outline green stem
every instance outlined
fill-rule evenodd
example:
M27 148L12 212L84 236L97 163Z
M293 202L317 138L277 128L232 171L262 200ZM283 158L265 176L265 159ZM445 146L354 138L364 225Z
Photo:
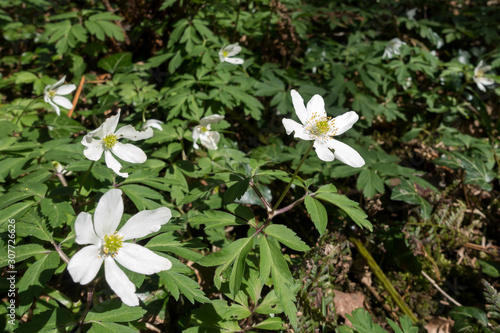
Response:
M284 198L289 189L293 183L302 165L312 149L314 144L314 141L312 141L308 149L300 161L290 181L273 208L271 212L271 214L275 212Z
M403 299L399 294L381 269L368 251L358 239L350 237L350 241L355 244L359 252L363 257L369 266L372 271L376 276L382 284L384 288L389 294L394 301L402 311L405 314L411 319L414 324L415 324L419 321L409 308Z
M80 196L81 191L83 187L83 185L88 177L92 168L95 163L95 161L92 161L91 166L90 164L89 168L84 175L79 187L77 194L77 196Z
M29 107L30 106L36 101L42 97L43 96L39 96L34 99L26 106L18 117L15 123L16 126L20 120L20 119L24 114L25 112Z

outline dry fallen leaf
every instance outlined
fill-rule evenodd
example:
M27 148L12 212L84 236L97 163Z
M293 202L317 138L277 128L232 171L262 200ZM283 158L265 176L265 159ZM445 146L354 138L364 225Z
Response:
M424 327L427 331L429 333L450 333L453 326L454 322L453 320L440 317L435 317L429 321Z
M347 293L342 292L337 290L334 290L335 295L334 300L335 306L335 310L337 315L343 317L345 320L345 324L352 327L351 322L346 318L345 314L351 314L353 310L358 309L356 308L364 307L365 297L361 292Z

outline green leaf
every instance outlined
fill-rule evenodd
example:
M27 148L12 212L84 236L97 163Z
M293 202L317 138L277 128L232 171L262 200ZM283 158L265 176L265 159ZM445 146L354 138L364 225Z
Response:
M205 229L210 229L227 226L234 225L248 225L247 221L246 221L235 215L228 213L220 211L214 210L206 210L203 214L197 215L193 217L189 220L189 223L194 226L194 225L205 224Z
M58 308L47 310L33 316L31 320L19 326L15 331L17 333L47 332L59 332L64 326L68 326L71 324L75 324L78 322L73 318L73 314L67 309L63 307L58 307Z
M235 297L240 289L245 270L246 258L248 254L252 247L253 243L252 241L249 241L238 254L232 269L229 281L229 285L231 294ZM251 239L253 240L253 236Z
M16 246L15 251L15 258L16 264L31 257L41 254L46 254L52 251L45 249L42 245L36 244L27 244L23 245ZM5 256L0 259L0 267L6 266L8 262L8 258L9 257Z
M273 224L264 229L265 234L272 236L285 245L293 250L305 252L310 250L310 247L297 236L296 233L284 225Z
M333 193L320 193L315 196L316 200L317 199L323 200L335 205L344 211L358 226L362 228L366 228L371 231L373 230L372 224L367 220L367 216L357 203L351 200L344 195Z
M115 54L109 57L101 59L98 63L98 67L103 69L111 73L119 72L119 73L131 71L132 67L132 53L128 52L121 53Z
M248 237L246 238L241 238L228 245L218 252L216 252L204 257L198 261L198 264L209 267L212 266L216 266L224 264L225 267L229 267L229 266L237 257L240 252L252 241L253 237Z
M21 71L15 74L15 84L21 84L32 83L39 78L33 73L26 71Z
M54 228L66 223L72 220L75 215L75 213L70 203L66 201L60 202L56 202L51 198L43 198L40 203L41 212L47 217L50 224Z
M253 328L267 330L273 330L280 331L284 330L284 324L281 318L277 317L270 317L272 318L268 318L254 326L253 327Z
M165 251L169 252L174 253L182 257L192 261L196 261L202 258L203 255L188 248L187 249L188 243L182 243L179 241L180 237L175 235L173 232L163 233L151 239L144 247L157 251Z
M95 306L91 309L85 318L85 321L122 322L127 322L137 320L141 318L147 311L139 307L130 307L124 304L121 300L114 299L112 300L106 301Z
M378 175L376 171L372 169L363 169L360 173L357 180L357 186L358 190L362 190L365 197L368 198L372 198L375 194L380 193L384 193L384 184L382 178Z
M139 210L154 209L161 207L161 205L155 201L149 200L152 199L159 200L164 199L162 195L156 191L147 187L140 185L131 184L122 186L120 188L134 203Z
M228 188L224 194L224 201L226 204L233 203L236 199L240 199L245 193L247 190L249 186L249 179L244 179L237 182Z
M117 324L109 322L94 322L93 320L91 328L86 332L91 333L138 333L139 331L130 327L119 324Z
M19 281L18 285L19 299L19 308L20 314L24 314L32 304L34 299L40 295L44 289L45 285L51 278L60 261L59 253L52 251L51 253L43 256L30 266L26 271Z
M175 272L171 270L168 270L157 273L165 283L166 287L172 294L177 301L179 298L179 290L193 305L196 301L202 303L211 302L204 294L200 286L197 282L190 278L180 273Z
M346 313L346 316L355 328L359 333L388 333L383 329L379 325L374 323L369 313L365 309L361 308L357 308L350 315Z
M328 218L326 210L324 206L319 201L315 199L310 196L306 196L305 201L304 201L307 211L310 215L313 222L320 235L323 235L325 231L327 226Z
M401 183L392 189L391 200L395 200L402 201L412 204L421 205L421 213L424 218L429 218L431 211L431 207L428 201L423 198L419 193L414 183L406 179L401 179Z
M488 326L488 320L485 312L482 310L476 307L468 306L460 306L452 309L449 313L450 316L455 320L459 320L463 318L475 318L480 324L484 326Z
M267 237L263 236L261 236L259 245L260 249L260 262L259 266L260 274L260 280L262 284L266 284L268 279L270 275L272 264L272 258L269 246L267 239Z

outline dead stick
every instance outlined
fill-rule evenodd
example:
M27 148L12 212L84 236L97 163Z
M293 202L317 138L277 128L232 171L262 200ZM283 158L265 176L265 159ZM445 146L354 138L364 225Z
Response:
M73 108L68 112L67 116L70 118L72 117L72 114L76 107L77 103L85 82L85 76L82 76L77 90L72 103L73 104Z

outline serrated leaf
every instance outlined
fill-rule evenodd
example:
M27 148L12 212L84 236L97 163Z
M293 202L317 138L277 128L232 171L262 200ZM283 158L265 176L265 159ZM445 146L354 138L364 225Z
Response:
M52 251L45 249L42 245L36 244L27 244L23 245L15 246L15 258L16 264L31 257L35 256L39 254L47 254ZM0 259L0 267L6 266L8 262L8 258L9 257L5 256Z
M70 203L66 201L58 202L54 202L52 198L43 198L40 203L41 212L48 218L48 220L52 227L57 227L72 220L73 216L75 216L75 213Z
M366 228L371 231L373 230L372 224L367 220L367 216L357 203L351 200L344 195L333 193L320 193L315 196L316 199L324 200L338 207L344 211L356 224L362 228Z
M198 283L192 279L180 273L169 270L170 271L163 271L158 273L165 283L167 288L171 291L177 291L177 293L173 293L174 297L177 301L179 296L178 292L179 291L194 305L195 300L201 303L211 302L206 296L205 296Z
M370 315L367 311L362 308L358 308L353 311L350 315L346 313L346 316L355 328L359 333L386 333L386 331L382 329L379 325L374 323Z
M268 318L254 326L253 327L257 329L270 330L275 330L280 331L284 330L284 324L281 318L277 317L270 317L272 318Z
M237 182L229 187L224 194L224 201L226 204L233 203L236 199L240 199L245 193L247 190L249 186L249 179L244 179Z
M395 200L402 201L412 204L421 205L421 213L424 218L430 217L431 207L428 201L421 197L416 188L414 183L406 179L401 179L401 183L392 189L391 200Z
M265 228L264 232L268 235L273 237L283 244L290 248L294 250L299 251L305 252L310 250L310 247L298 237L296 233L284 225L273 224Z
M326 210L324 206L319 201L315 199L310 196L306 196L305 201L304 201L307 211L311 217L311 219L313 222L320 235L323 235L325 231L327 226L328 218Z
M269 246L267 239L267 237L263 236L261 236L259 245L260 249L260 262L259 266L260 274L260 280L262 284L266 283L270 275L272 265L272 261L271 254Z
M375 170L369 169L363 169L360 173L357 180L357 186L358 190L362 190L365 197L368 198L372 198L376 194L380 193L384 193L384 184L382 178L377 174Z
M238 254L237 258L235 260L231 273L229 281L229 285L231 294L235 297L240 289L241 284L243 279L246 262L246 258L253 245L253 241L249 241ZM253 236L251 239L253 240Z

